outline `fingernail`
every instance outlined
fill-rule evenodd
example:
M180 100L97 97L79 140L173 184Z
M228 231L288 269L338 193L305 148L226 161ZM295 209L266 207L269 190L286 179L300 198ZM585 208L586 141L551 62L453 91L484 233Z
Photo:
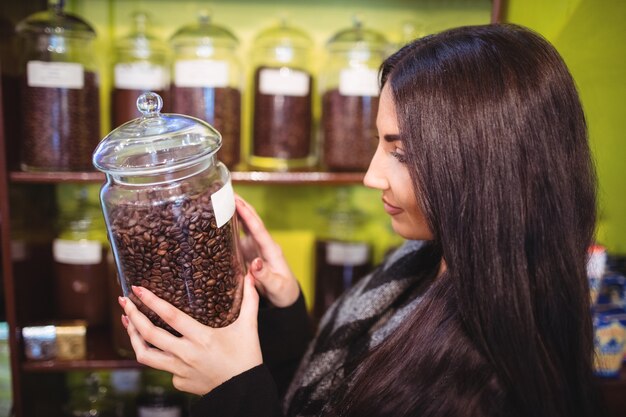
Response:
M263 268L264 264L262 259L261 258L257 258L253 261L254 265L253 264L254 268L257 272L260 272Z
M121 321L124 327L127 328L129 323L128 317L125 315L121 315Z
M142 296L142 288L140 287L135 286L131 286L131 288L134 294L139 298L143 297Z
M126 299L124 297L118 296L118 302L121 307L124 308L126 304Z

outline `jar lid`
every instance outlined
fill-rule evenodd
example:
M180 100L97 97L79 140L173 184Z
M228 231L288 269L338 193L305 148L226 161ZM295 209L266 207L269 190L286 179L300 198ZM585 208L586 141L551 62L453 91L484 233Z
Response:
M50 0L48 10L32 14L20 22L16 28L17 32L22 34L26 33L73 37L94 38L96 33L92 26L81 18L72 14L63 11L64 1L60 0Z
M288 47L296 49L308 49L312 47L313 42L309 35L302 30L292 26L287 23L286 19L282 19L281 23L277 26L272 27L264 30L258 34L254 41L255 48L265 48Z
M225 27L212 23L211 13L203 10L199 13L197 22L189 25L183 26L170 37L170 41L174 47L195 46L208 46L234 48L238 47L239 41L233 33Z
M167 52L167 46L165 42L153 34L150 29L151 21L149 14L143 11L139 11L132 14L132 28L129 34L117 40L114 47L119 51L132 51L133 55L141 59L146 59L155 54L165 55Z
M194 165L200 161L215 154L221 146L221 134L206 122L189 116L174 114L160 114L163 102L159 94L148 92L141 95L137 101L137 106L142 116L126 123L114 130L100 142L93 154L93 164L97 169L106 173L120 176L147 175L163 173L188 167Z
M345 51L357 49L360 50L371 50L369 51L385 50L388 46L388 41L384 35L376 31L363 27L363 22L356 16L353 20L353 26L349 28L341 30L331 37L327 43L328 49L332 51Z

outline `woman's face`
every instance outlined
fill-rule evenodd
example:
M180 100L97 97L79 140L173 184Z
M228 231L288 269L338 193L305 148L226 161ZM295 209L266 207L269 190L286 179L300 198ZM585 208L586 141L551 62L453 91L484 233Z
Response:
M381 92L377 118L378 144L376 151L364 179L364 183L367 187L382 190L382 199L385 210L391 217L393 230L401 236L407 239L418 240L432 240L433 236L427 225L425 217L417 201L401 141L395 107L389 84L385 84Z

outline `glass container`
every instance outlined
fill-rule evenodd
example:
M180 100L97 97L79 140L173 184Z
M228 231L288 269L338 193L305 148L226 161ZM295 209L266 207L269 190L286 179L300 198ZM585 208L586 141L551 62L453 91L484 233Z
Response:
M366 171L377 146L376 121L379 99L379 88L378 71L387 51L388 42L383 35L370 29L364 28L360 20L355 19L353 27L339 31L327 42L328 60L320 74L320 94L322 98L321 108L322 146L322 164L329 171Z
M140 116L136 106L137 97L144 92L153 91L160 95L167 101L167 94L169 89L170 71L168 57L169 52L167 43L163 41L151 32L151 25L149 15L144 12L137 12L132 15L132 27L130 33L124 37L116 41L114 50L113 83L111 102L111 118L112 126L116 127Z
M222 146L216 155L230 170L240 161L241 123L241 94L243 79L241 64L236 54L239 41L231 31L212 22L210 15L206 12L200 12L197 22L180 28L171 38L170 42L174 55L173 60L172 109L174 113L186 114L203 120L215 127L222 134Z
M108 268L106 259L108 250L104 223L97 199L97 190L90 186L69 184L60 184L57 188L57 197L60 219L60 231L53 243L54 274L56 311L59 319L83 319L91 326L108 324L109 316L109 303L107 293Z
M310 54L313 43L310 37L303 31L291 26L284 19L281 24L263 31L255 39L253 45L253 89L254 93L252 125L252 143L249 161L254 168L269 170L286 170L307 168L315 164L314 144L312 138L312 103L313 79L310 69Z
M96 34L93 28L81 18L64 12L62 0L51 0L47 11L35 13L19 23L17 29L21 42L21 72L20 101L22 118L21 127L21 167L26 170L76 171L91 170L91 154L100 137L99 90L98 71L94 55Z
M348 188L338 188L335 197L328 206L319 211L324 218L326 225L316 240L315 287L313 314L315 319L319 320L330 306L341 294L369 272L372 267L372 245L359 236L357 231L364 223L366 219L365 214L352 203L352 197Z
M238 230L230 171L215 157L222 141L219 132L208 124L198 119L176 114L161 114L162 100L157 94L145 93L137 100L142 117L123 125L106 136L95 150L93 159L95 167L106 174L107 181L102 188L100 197L109 236L123 293L137 303L140 309L157 325L177 334L152 312L143 306L130 290L132 285L145 287L202 323L214 327L223 327L237 319L241 303L244 268L238 241Z

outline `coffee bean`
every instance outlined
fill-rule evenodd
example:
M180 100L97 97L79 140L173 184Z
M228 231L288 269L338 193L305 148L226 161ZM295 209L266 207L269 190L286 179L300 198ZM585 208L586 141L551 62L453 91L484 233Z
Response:
M231 323L237 318L241 302L243 274L236 245L234 218L219 228L191 227L202 222L216 223L210 196L214 189L201 194L181 197L174 201L160 203L148 200L141 206L134 201L126 205L120 204L110 210L111 233L118 257L119 268L127 289L132 285L147 287L157 295L202 323L214 327L223 327ZM154 324L176 334L174 330L145 307L140 307ZM161 218L160 222L150 221L155 217Z

